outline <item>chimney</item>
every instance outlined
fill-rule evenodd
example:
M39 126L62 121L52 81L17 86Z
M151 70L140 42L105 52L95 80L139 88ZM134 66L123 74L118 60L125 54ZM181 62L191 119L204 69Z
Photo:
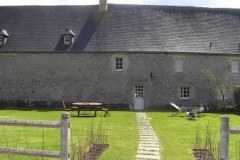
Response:
M107 10L107 0L99 0L99 12L106 12Z

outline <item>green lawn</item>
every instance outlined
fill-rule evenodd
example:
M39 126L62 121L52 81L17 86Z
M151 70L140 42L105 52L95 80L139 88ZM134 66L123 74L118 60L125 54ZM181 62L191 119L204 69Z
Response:
M109 144L109 148L105 151L101 158L101 159L106 160L114 159L115 160L133 160L136 153L138 142L138 133L136 120L136 116L134 112L111 112L111 116L106 118L102 116L102 113L99 113L97 117L71 117L71 124L72 128L71 132L72 136L71 138L73 143L85 143L86 136L89 132L90 127L98 128L100 124L106 129L108 134L107 139L107 143ZM60 150L60 129L38 128L15 127L9 126L0 126L0 147L18 147L38 149L56 150ZM30 111L8 110L0 110L0 119L16 119L37 120L60 121L60 115L64 112L60 111ZM21 160L30 159L29 157L23 156L8 157L0 154L0 160L9 160L7 159ZM36 160L35 156L33 159ZM49 158L43 158L46 159L51 159Z
M207 126L210 126L212 134L215 135L216 140L218 143L219 139L220 129L220 124L221 114L213 114L207 113L202 117L195 120L189 120L184 117L180 117L178 116L172 117L172 114L169 112L149 112L147 113L153 128L158 136L161 147L161 160L194 160L194 156L192 154L192 149L194 146L195 137L196 133L196 127L200 128L203 137L205 137L206 129ZM236 146L240 141L240 135L230 135L230 159L235 160L235 156ZM230 126L240 126L240 116L234 115L229 115L230 119ZM238 157L240 152L238 147Z
M89 118L79 117L71 117L72 131L71 129L72 137L72 142L77 142L84 143L84 140L89 132L89 127L93 127L97 128L100 123L107 132L107 141L109 147L100 158L102 160L134 160L138 145L138 132L135 112L119 111L110 111L111 115L110 117L103 117L101 113L96 117ZM207 114L197 120L188 120L183 117L172 117L170 112L146 112L154 129L159 139L161 147L161 160L194 160L192 153L192 149L194 144L196 128L197 126L204 132L205 127L209 124L214 133L216 131L216 137L219 138L220 114ZM22 127L0 126L0 146L3 147L9 146L10 147L17 147L53 150L59 150L60 142L60 129L54 129L30 128ZM31 111L9 110L0 110L0 119L15 119L38 120L52 120L56 121L60 120L60 115L64 112L58 111ZM240 135L231 135L230 137L231 149L230 147L231 155L231 159L233 159L236 148L236 143L240 141ZM230 126L240 126L240 117L236 115L230 115ZM15 157L0 155L0 160L9 160L7 159L21 160L30 159L29 157L21 156L15 156ZM45 160L50 158L44 158ZM33 159L36 160L35 156Z

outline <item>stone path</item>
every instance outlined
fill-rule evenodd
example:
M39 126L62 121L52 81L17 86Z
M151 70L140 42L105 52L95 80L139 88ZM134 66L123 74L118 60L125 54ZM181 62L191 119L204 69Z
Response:
M135 156L135 160L160 160L159 148L158 139L150 123L146 114L147 113L138 112L140 113L136 113L137 117L139 133L140 137L139 145L138 146L137 155Z

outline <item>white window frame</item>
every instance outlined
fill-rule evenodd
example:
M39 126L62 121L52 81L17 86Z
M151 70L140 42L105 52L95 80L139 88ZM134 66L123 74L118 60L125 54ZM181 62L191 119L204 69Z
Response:
M123 57L115 57L115 70L118 71L123 71L124 64L123 61L124 61Z
M175 72L183 72L183 60L181 59L176 59L175 62Z
M71 44L71 37L72 39L71 35L64 35L64 44L67 45Z
M180 87L180 99L190 99L191 88L188 86L184 86Z
M232 73L238 73L239 71L239 66L238 61L231 61L231 69Z
M134 91L135 97L142 97L143 99L144 95L144 86L142 85L135 85L134 87Z

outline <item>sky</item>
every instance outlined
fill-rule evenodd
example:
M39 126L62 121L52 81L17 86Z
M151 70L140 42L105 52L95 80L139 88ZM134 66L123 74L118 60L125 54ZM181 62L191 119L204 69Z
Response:
M207 7L218 8L240 8L240 0L108 0L108 3L121 4L130 4L151 5L165 5L184 6ZM0 6L25 5L89 5L98 4L100 0L0 0Z

